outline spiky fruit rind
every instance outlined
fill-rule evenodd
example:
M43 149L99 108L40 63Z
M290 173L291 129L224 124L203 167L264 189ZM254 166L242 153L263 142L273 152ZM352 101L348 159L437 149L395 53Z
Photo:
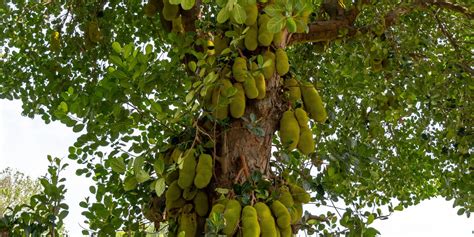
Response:
M275 224L275 221L273 217L270 209L266 204L262 202L259 202L254 205L254 207L257 212L257 214L261 231L261 236L264 237L273 237L277 236L277 228Z
M257 25L252 25L246 33L244 40L245 47L250 51L254 51L258 46L258 29Z
M178 182L179 181L175 181L171 183L168 188L165 195L167 200L173 201L178 199L180 198L182 193L182 189L179 187Z
M258 97L259 93L258 89L256 85L255 79L252 77L248 77L244 82L243 84L246 97L250 99L254 99Z
M290 78L292 79L285 80L284 85L285 83L285 87L288 89L289 95L289 101L293 104L297 101L301 99L301 91L298 83L296 79L294 78Z
M305 155L307 155L315 151L315 145L311 130L308 128L306 128L301 130L299 141L297 147L299 151Z
M179 10L179 6L177 5L170 4L169 0L163 0L163 4L164 4L162 11L163 16L167 21L171 21L177 17L178 15Z
M282 117L280 121L280 136L282 145L288 149L288 150L292 150L296 148L298 143L300 131L300 128L297 121L293 111L289 110L285 112L284 112Z
M271 33L268 29L267 24L270 18L265 14L263 14L259 16L258 22L259 26L258 33L258 41L261 46L269 46L273 40L273 33Z
M279 188L279 195L280 193L278 200L284 205L288 208L292 207L294 205L294 201L292 196L290 192L286 186L283 186Z
M241 83L234 83L234 86L237 90L236 94L233 97L231 101L229 106L230 110L230 113L233 118L239 118L243 116L245 112L246 102L244 89Z
M327 114L323 104L322 99L318 92L314 87L313 85L309 83L305 83L301 88L302 95L305 107L309 113L310 117L316 121L321 123L325 122L327 118Z
M225 227L223 229L223 233L229 236L232 236L235 232L238 226L240 220L241 210L242 209L240 203L236 200L229 200L226 205L224 213L224 216L226 223Z
M213 165L213 160L211 156L207 154L200 154L198 163L196 167L196 174L194 180L194 185L199 189L206 187L209 183L212 177Z
M195 149L188 149L184 155L183 160L182 167L179 171L178 185L183 189L190 187L193 184L195 175L196 164L196 160L194 155L195 151Z
M274 53L268 50L263 54L264 63L265 62L270 61L270 65L267 66L263 68L263 72L266 79L268 80L272 78L275 71L275 57L276 57Z
M236 81L240 82L244 82L247 77L247 74L248 72L246 59L242 57L237 57L234 61L232 68L233 76Z
M182 215L181 213L179 220L178 235L181 236L180 232L181 233L184 232L184 237L195 237L197 233L197 230L198 226L196 213L183 213Z
M242 232L243 236L248 237L259 237L260 235L260 225L259 227L257 212L254 207L250 206L245 206L242 211Z
M247 17L245 21L245 23L247 26L251 26L256 24L258 15L258 8L257 4L249 4L245 6L246 15Z
M295 184L289 184L289 187L293 197L294 201L300 203L308 203L310 200L310 195L301 187Z
M300 128L303 129L309 129L308 125L309 119L308 115L307 115L306 111L301 108L297 108L296 110L295 108L295 115L299 124Z
M260 73L256 78L255 76L255 81L258 92L258 94L257 99L261 99L265 98L266 92L266 84L264 75Z
M276 219L277 224L280 229L289 227L291 223L291 217L285 205L283 205L280 201L276 200L272 202L271 208L272 212Z
M280 228L280 236L283 237L292 237L292 231L291 226L289 226L285 228Z
M280 49L277 49L275 53L276 57L276 67L277 73L281 76L285 75L289 70L289 64L288 57L286 53L283 49L279 48Z
M203 217L206 216L209 210L209 202L208 197L206 193L202 191L198 191L198 192L193 200L195 210L198 215Z

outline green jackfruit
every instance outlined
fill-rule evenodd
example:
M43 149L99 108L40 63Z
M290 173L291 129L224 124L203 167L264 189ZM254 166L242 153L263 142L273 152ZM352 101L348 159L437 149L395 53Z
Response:
M264 75L267 80L271 79L272 78L275 71L275 54L269 50L267 50L263 55L264 62L270 61L270 65L267 66L263 68Z
M247 74L248 72L246 59L241 57L237 57L234 61L234 63L232 67L233 76L236 81L240 82L244 82L247 77Z
M258 27L256 24L252 26L249 29L246 33L244 41L245 47L250 51L254 51L258 46Z
M173 181L177 181L177 180L179 177L179 171L177 170L172 171L171 173L167 174L165 181L166 184L170 185Z
M243 84L245 93L248 99L254 99L258 97L259 93L258 89L256 85L255 79L252 77L248 77L244 82Z
M223 214L225 210L225 205L221 203L218 203L214 205L213 206L209 215L210 216L214 213L219 213Z
M184 237L195 237L197 233L197 228L198 226L196 213L183 213L185 214L181 214L179 219L178 236L182 236L180 234L184 232Z
M194 180L194 184L197 188L201 189L207 186L209 183L212 177L213 167L213 160L211 156L207 154L202 154L199 156L199 160L196 169L196 174Z
M183 152L183 150L182 152L179 148L175 148L172 153L171 155L171 159L175 162L178 162L179 158L182 156Z
M144 7L144 14L149 17L153 17L158 11L158 6L156 2L156 0L151 0L147 2L147 3Z
M266 84L264 75L261 72L255 79L256 86L258 91L258 95L257 99L261 99L265 98L266 92Z
M280 201L276 200L272 202L271 209L273 213L273 214L276 218L277 225L282 229L289 227L291 223L291 217L286 207Z
M195 156L194 158L195 149L189 149L184 154L182 167L179 171L178 185L183 189L190 187L193 183L195 175L196 161Z
M289 187L293 197L294 201L300 203L308 203L310 200L310 195L301 187L295 184L289 184Z
M300 134L299 141L297 147L299 151L305 155L307 155L313 152L314 152L315 148L314 140L312 135L312 131L308 128L304 128L306 129L302 129Z
M305 83L301 88L302 95L305 107L309 113L310 117L316 121L321 123L325 122L327 118L327 114L325 109L321 98L318 92L314 87L313 85L309 83Z
M254 205L254 207L257 212L257 214L261 231L261 236L264 237L273 237L277 236L277 228L275 224L275 221L273 217L270 209L265 203L259 202Z
M172 32L175 33L184 33L184 27L182 23L182 17L181 16L174 18L172 21Z
M166 204L165 202L166 208L166 210L178 209L183 207L186 203L186 201L181 197L176 200L170 200L166 199Z
M292 231L291 226L289 226L285 228L280 228L280 236L283 237L291 237L292 235Z
M280 136L281 142L283 146L290 150L292 150L296 148L298 143L300 131L300 128L297 121L293 111L289 110L285 112L284 112L282 117L280 121Z
M301 219L303 215L303 207L301 203L295 203L294 207L289 209L293 211L289 212L291 213L289 214L294 213L292 216L292 224L294 224L298 223Z
M275 54L276 56L276 67L277 73L281 76L285 75L289 70L289 65L288 58L286 53L283 49L279 48L280 49L277 49Z
M166 195L166 200L174 201L180 198L182 193L182 189L179 187L178 182L179 181L175 181L171 183L168 188L165 195Z
M182 195L185 200L189 201L194 199L198 191L199 190L195 188L197 187L190 186L192 187L189 187L183 190Z
M277 47L281 47L280 46L283 40L283 33L285 32L281 31L279 32L274 34L273 37L273 42L272 40L273 44Z
M233 97L231 101L229 106L230 108L230 113L233 118L239 118L243 116L245 112L246 102L245 96L245 92L241 83L234 83L234 86L237 90L236 94Z
M225 227L223 229L223 233L229 236L232 236L235 232L238 226L240 219L241 211L241 207L240 203L236 200L229 200L225 207L224 216L226 223Z
M250 206L245 206L242 211L242 219L241 217L242 223L242 232L243 236L248 237L259 237L260 235L260 226L259 226L257 213L254 207Z
M306 110L305 112L302 108L299 108L295 109L295 115L299 124L300 128L303 129L309 129L308 124L309 120L309 117L307 115Z
M273 33L271 33L268 29L267 24L270 18L265 14L263 14L259 16L258 22L259 26L258 33L258 42L263 46L268 46L272 43L273 39Z
M169 2L169 0L163 0L163 2L164 6L162 10L163 16L167 21L171 21L177 17L178 17L179 7L178 5L174 5Z
M279 195L280 193L278 200L284 205L288 208L292 207L294 205L294 201L292 196L288 188L289 187L283 186L279 188Z
M245 21L245 24L248 26L256 25L256 23L258 15L258 8L257 4L249 4L245 6L246 15L247 17Z
M285 80L284 84L287 89L288 89L289 95L289 101L293 104L297 101L301 99L301 91L298 83L296 79L294 78L290 78L292 79Z
M198 215L203 217L206 216L209 210L209 202L208 197L206 193L202 191L199 191L196 195L193 201L195 210Z

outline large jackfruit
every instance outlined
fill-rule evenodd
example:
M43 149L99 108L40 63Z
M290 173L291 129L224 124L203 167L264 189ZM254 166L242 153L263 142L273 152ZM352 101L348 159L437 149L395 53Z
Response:
M285 75L289 70L289 64L288 57L286 53L283 49L279 48L280 49L277 49L275 53L276 57L276 67L277 73L281 76Z
M209 202L208 197L206 193L202 191L198 191L193 201L195 210L198 215L203 217L206 216L209 210Z
M308 83L305 83L301 88L302 95L305 107L309 113L310 117L316 121L321 123L325 122L327 118L327 114L325 109L321 98L319 94L312 84Z
M202 154L199 156L199 160L196 169L196 174L194 180L194 184L197 188L201 189L207 186L209 183L212 177L213 167L213 160L211 156L207 154Z
M291 223L291 217L285 205L283 205L280 201L276 200L272 202L271 209L273 213L273 214L276 218L277 225L282 229L289 227Z
M303 129L309 129L308 124L309 120L309 117L307 115L306 110L305 112L302 108L299 108L295 109L295 115L299 124L300 128Z
M298 223L301 219L303 215L303 207L301 203L295 203L295 205L289 209L290 214L292 221L292 223L293 225Z
M315 151L315 145L314 140L312 135L312 131L309 128L305 127L307 128L302 129L300 133L299 141L297 147L299 151L305 155L307 155Z
M292 196L287 186L281 186L279 189L279 196L278 200L284 205L288 208L292 207L294 205L294 201Z
M218 204L214 204L209 215L210 217L213 213L222 214L223 214L225 210L225 205L221 203L216 203Z
M182 167L179 171L178 185L183 189L190 187L193 184L195 175L196 164L196 160L194 155L195 151L195 149L191 149L187 150L185 154L184 154Z
M245 24L248 26L256 25L256 23L258 15L258 8L257 4L249 4L245 6L246 15L247 17L245 21Z
M234 61L234 63L232 67L233 76L236 81L240 82L244 82L247 77L248 72L246 59L242 57L237 57Z
M291 226L289 226L285 228L280 228L280 236L283 237L292 237L292 231Z
M247 32L246 33L244 41L245 47L250 51L254 51L258 46L258 27L255 23L255 25L251 26Z
M241 211L241 207L240 203L236 200L229 200L226 205L224 213L224 216L226 223L225 227L223 229L223 233L229 236L232 236L235 232L238 226L240 219Z
M259 226L257 213L254 207L250 206L245 206L242 211L242 219L241 217L242 223L242 232L243 236L248 237L259 237L260 235L260 226Z
M277 236L277 228L275 224L275 221L273 217L270 209L266 204L262 202L259 202L254 205L254 207L257 212L257 214L261 231L261 237L273 237Z
M250 76L245 80L243 84L245 93L247 97L247 98L252 99L258 98L259 92L254 78Z
M256 88L257 86L258 94L257 99L261 99L265 98L266 92L266 84L264 75L261 73L260 72L256 78L255 77Z
M182 214L181 214L179 219L178 236L182 236L179 234L184 232L184 237L195 237L197 233L198 224L197 223L197 218L196 213L184 213Z
M258 23L259 27L258 32L258 41L261 46L268 46L272 43L273 39L273 33L271 33L268 29L267 24L270 18L265 14L263 14L259 16Z
M234 86L237 90L236 94L233 97L229 105L230 109L231 116L234 118L239 118L243 116L245 112L246 102L244 89L241 83L234 83Z
M263 68L263 72L266 79L268 80L272 78L274 74L275 70L275 54L269 50L267 50L263 55L264 62L270 61L270 65L267 66Z
M177 17L178 17L179 7L178 5L174 5L169 2L169 0L163 0L163 2L164 6L162 10L163 16L167 21L171 21Z
M300 128L297 121L293 111L289 110L285 112L284 112L282 117L280 121L280 134L281 142L283 146L290 150L292 150L296 148L299 140Z
M301 187L295 184L289 184L289 187L293 197L294 201L300 203L308 203L310 200L310 195Z
M178 182L179 181L175 181L171 183L168 188L165 195L166 196L166 200L168 200L172 201L176 200L180 198L182 193L182 189L179 187Z
M291 103L294 104L296 101L301 100L301 91L298 83L296 79L294 78L290 78L292 79L285 80L284 84L285 86L288 90L289 94L289 98L288 98Z

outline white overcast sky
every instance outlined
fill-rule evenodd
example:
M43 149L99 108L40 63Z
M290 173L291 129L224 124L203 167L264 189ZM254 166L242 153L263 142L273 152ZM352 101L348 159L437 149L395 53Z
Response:
M21 116L21 103L17 101L0 100L0 171L6 167L12 167L32 177L38 177L46 174L48 163L46 156L60 157L70 164L64 176L67 180L68 193L66 195L66 201L70 207L70 213L66 220L66 228L72 236L81 236L81 229L80 224L84 226L83 222L84 218L80 214L83 210L77 204L89 194L88 187L93 184L91 180L75 176L75 171L79 166L67 159L68 147L73 144L77 136L71 129L59 123L52 123L47 125L39 118L32 119ZM458 216L452 206L452 202L448 202L441 198L437 198L425 201L418 205L393 214L388 220L377 221L372 225L381 232L381 236L386 237L474 237L474 221L472 217Z

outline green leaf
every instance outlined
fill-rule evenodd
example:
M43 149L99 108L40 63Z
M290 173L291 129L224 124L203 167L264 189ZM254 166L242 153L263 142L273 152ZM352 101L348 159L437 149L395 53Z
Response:
M68 106L66 102L62 101L59 105L58 108L59 110L65 113L69 112L68 111Z
M153 165L154 169L156 173L156 174L161 175L162 175L165 169L165 167L164 160L160 157L156 159Z
M138 183L135 177L135 176L131 175L133 176L127 176L124 181L124 189L125 191L129 191L135 189Z
M373 223L374 219L375 221L375 216L372 214L371 213L368 217L367 222L368 225L372 223Z
M225 7L223 8L219 11L219 12L217 16L217 22L221 24L226 22L229 19L230 15L230 14L226 7Z
M121 53L122 49L122 48L118 42L113 42L112 45L113 50L117 53Z
M268 30L273 33L277 33L281 31L285 27L286 21L285 17L281 16L275 16L277 17L270 18L270 19L267 24Z
M139 170L136 174L135 172L135 176L138 183L142 183L148 181L150 179L150 175L144 170Z
M114 158L110 159L110 166L112 170L113 171L117 173L122 174L126 171L126 165L123 159L123 157L117 157L119 158Z
M235 3L233 11L231 13L234 20L239 24L243 24L247 18L245 10L241 5Z
M166 184L165 183L165 178L161 178L157 180L155 184L155 191L157 196L159 197L164 193Z
M73 132L77 132L75 133L80 132L81 132L85 126L84 124L78 124L73 127Z

